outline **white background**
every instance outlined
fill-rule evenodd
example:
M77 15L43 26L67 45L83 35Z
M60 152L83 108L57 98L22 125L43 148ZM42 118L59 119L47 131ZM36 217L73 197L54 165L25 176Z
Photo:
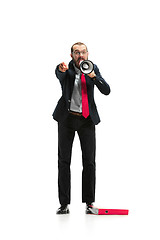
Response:
M160 239L159 221L160 209L160 201L159 186L160 181L159 168L160 115L159 110L160 99L159 92L160 70L160 9L158 0L125 0L95 1L91 0L73 1L37 0L17 1L2 0L0 4L0 143L0 234L1 240L16 239L55 239L86 238L97 239L102 233L103 238L112 239ZM70 62L70 46L77 41L82 41L88 46L90 60L97 64L103 77L110 84L111 92L110 96L104 96L95 88L95 98L101 119L101 123L96 128L97 147L96 151L97 171L96 200L95 205L104 208L126 208L130 210L129 216L85 216L85 205L81 203L81 152L78 137L75 137L72 158L72 197L69 216L58 216L54 213L59 206L57 184L57 124L52 118L52 113L61 94L60 86L55 74L55 68L61 61Z

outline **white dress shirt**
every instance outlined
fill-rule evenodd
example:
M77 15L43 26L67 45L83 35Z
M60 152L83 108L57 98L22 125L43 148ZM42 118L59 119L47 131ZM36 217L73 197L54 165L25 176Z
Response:
M82 101L81 86L81 72L75 65L74 63L75 73L76 71L75 78L75 79L73 91L71 99L70 110L76 112L82 113Z

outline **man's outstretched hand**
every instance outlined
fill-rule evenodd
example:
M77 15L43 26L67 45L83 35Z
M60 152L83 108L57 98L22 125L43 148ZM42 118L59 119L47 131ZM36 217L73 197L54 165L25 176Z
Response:
M68 65L66 63L62 62L59 66L59 71L63 72L67 72L65 71L68 70Z

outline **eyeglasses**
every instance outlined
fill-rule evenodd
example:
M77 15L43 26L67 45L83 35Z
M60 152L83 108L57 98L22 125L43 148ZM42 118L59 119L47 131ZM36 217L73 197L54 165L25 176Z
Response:
M74 54L78 56L80 56L80 54L84 55L87 54L87 51L81 51L83 52L75 51L74 50Z

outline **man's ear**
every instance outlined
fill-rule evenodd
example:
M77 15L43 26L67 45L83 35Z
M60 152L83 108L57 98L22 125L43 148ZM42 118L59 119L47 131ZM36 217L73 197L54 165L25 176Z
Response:
M71 58L73 58L73 56L74 55L70 54Z

